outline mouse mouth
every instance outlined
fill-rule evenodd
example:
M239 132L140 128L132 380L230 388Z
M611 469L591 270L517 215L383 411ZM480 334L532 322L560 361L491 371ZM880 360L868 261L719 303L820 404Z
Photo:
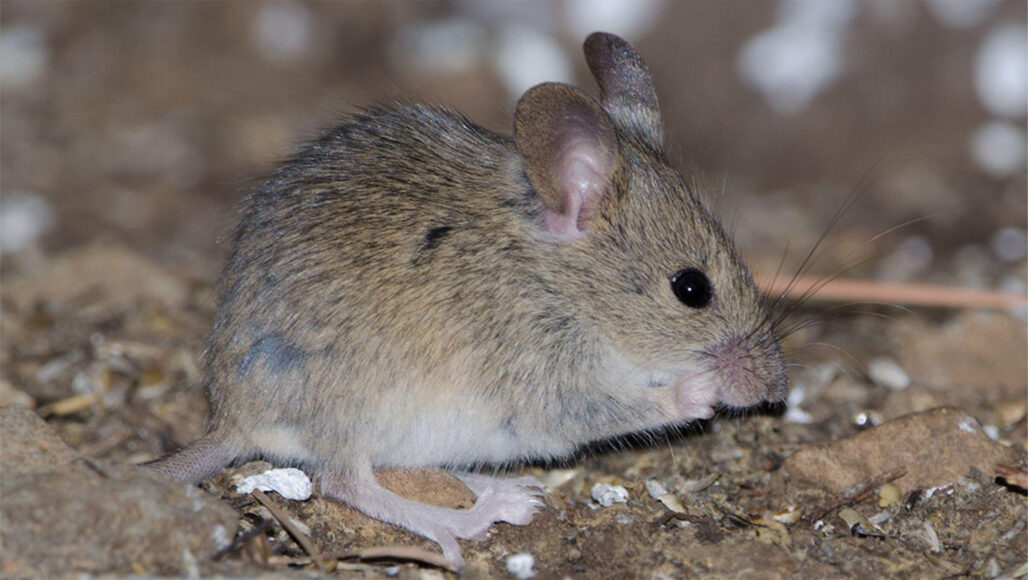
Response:
M773 337L765 339L748 335L729 339L700 352L688 365L669 372L654 372L650 374L648 385L670 394L661 396L666 410L679 420L711 419L717 410L734 410L751 408L759 405L776 404L784 401L787 394L787 383L784 360L777 342Z
M748 335L729 339L703 352L703 365L710 370L706 375L708 389L717 391L720 402L729 407L745 408L768 402L773 403L784 401L787 394L787 380L784 360L778 340L772 336Z

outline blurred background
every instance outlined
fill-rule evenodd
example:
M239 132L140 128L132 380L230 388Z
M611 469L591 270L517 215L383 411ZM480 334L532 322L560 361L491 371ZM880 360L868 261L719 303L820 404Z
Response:
M787 0L773 1L589 0L496 2L455 0L434 2L72 2L4 1L0 29L0 246L4 276L35 268L68 248L99 242L125 244L163 263L179 265L201 280L216 279L235 220L234 206L277 161L360 105L401 99L431 101L456 109L488 128L509 133L513 104L525 88L548 79L574 83L595 94L580 45L591 30L612 31L630 40L649 63L662 104L671 157L728 225L755 268L774 271L785 255L785 272L795 268L855 188L862 194L832 231L814 271L825 273L859 262L852 275L1024 290L1026 272L1026 3L1018 0ZM872 244L867 240L906 223Z

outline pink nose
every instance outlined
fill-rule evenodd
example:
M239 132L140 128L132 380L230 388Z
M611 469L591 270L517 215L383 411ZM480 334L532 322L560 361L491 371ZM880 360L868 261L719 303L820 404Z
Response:
M734 337L708 350L707 355L715 376L715 384L719 385L719 394L723 403L735 407L748 407L764 402L778 402L785 399L787 392L787 380L784 361L778 341L772 336L756 334L744 337Z

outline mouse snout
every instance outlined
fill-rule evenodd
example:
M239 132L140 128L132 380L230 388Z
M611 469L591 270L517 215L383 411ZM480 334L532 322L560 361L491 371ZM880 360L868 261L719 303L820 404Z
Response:
M779 402L785 400L787 393L787 380L784 360L779 342L772 335L750 334L743 336L738 336L722 342L705 352L717 385L719 397L723 403L731 407L748 407L765 402Z

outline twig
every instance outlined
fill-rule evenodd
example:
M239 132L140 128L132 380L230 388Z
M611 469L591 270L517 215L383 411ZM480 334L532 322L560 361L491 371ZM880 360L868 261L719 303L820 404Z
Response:
M323 556L326 560L381 560L386 559L390 560L416 562L452 571L457 572L453 565L439 554L416 546L393 545L373 547ZM300 566L310 563L311 558L276 557L271 563L286 563Z
M317 567L319 571L326 572L322 558L308 537L300 530L296 527L289 516L283 513L273 501L261 490L256 489L250 493L256 500L269 510L276 519L310 557Z
M436 567L453 571L457 571L450 562L440 554L415 546L397 545L371 547L345 553L339 555L338 559L357 558L363 560L388 559L422 562Z
M811 302L838 302L871 301L916 306L963 308L987 308L996 309L1012 307L1028 307L1028 295L994 290L929 284L899 283L847 278L840 278L826 282L823 277L807 276L798 276L794 281L778 279L764 273L755 273L754 277L758 286L766 295L777 296L784 293L791 298L807 297Z
M810 513L809 521L814 522L822 519L830 513L841 507L855 504L860 502L876 489L887 483L897 480L906 475L906 468L900 467L859 482L840 493L830 504Z

